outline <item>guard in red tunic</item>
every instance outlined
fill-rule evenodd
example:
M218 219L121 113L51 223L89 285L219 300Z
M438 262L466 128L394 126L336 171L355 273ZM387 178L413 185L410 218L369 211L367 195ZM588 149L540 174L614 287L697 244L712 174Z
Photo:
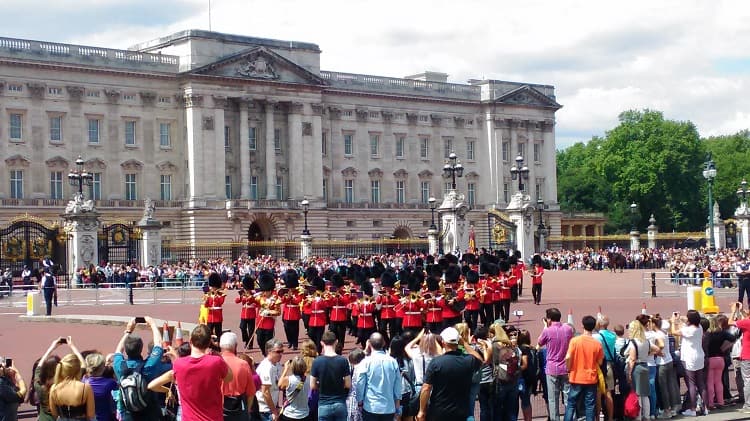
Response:
M509 267L510 267L507 278L507 285L510 289L510 297L511 302L517 302L518 298L518 275L515 269L517 264L517 260L514 255L508 258Z
M309 337L317 347L319 354L322 350L321 339L326 326L328 323L327 312L330 306L330 304L327 298L321 290L315 292L313 296L308 298L311 313L309 321L309 327L308 331Z
M473 270L469 270L466 274L464 287L459 290L458 297L465 302L464 315L464 320L469 326L471 332L474 332L477 326L480 307L480 304L478 296L478 288L479 276L477 272Z
M508 285L509 279L510 264L506 260L502 260L499 264L500 273L498 279L499 303L499 307L500 311L498 317L507 323L509 321L510 313L511 289Z
M218 338L222 335L223 312L222 307L226 299L226 295L222 289L222 282L218 273L212 272L208 277L209 291L203 296L203 305L208 309L207 320L207 325L212 334Z
M439 282L437 278L431 277L426 280L427 286L427 292L423 295L426 311L426 327L432 332L438 334L442 331L443 323L443 308L445 304L439 290Z
M532 259L533 266L531 274L532 280L532 292L533 300L536 305L539 305L541 301L542 287L542 278L544 273L544 269L541 256L537 254Z
M292 269L288 269L282 276L285 284L285 292L280 296L282 320L289 348L297 351L299 338L299 322L301 318L301 313L300 304L303 300L304 296L299 290L299 277L296 271Z
M332 297L329 299L330 309L330 330L335 333L338 341L337 346L337 352L341 352L345 340L346 330L349 323L348 306L353 300L351 295L347 289L343 280L342 276L338 274L334 274L331 279L333 287L330 292Z
M463 299L459 299L458 294L459 285L461 274L461 268L454 263L451 263L444 273L445 285L443 297L444 303L442 315L444 327L453 326L461 322L461 312L465 303Z
M517 278L518 288L518 297L522 296L522 293L524 281L523 277L527 269L526 265L522 257L520 250L516 250L514 254L516 258L517 263L516 264L516 270L518 270Z
M264 356L266 355L265 345L267 341L273 338L276 320L276 318L279 314L280 302L274 291L275 287L275 279L273 273L263 270L259 275L258 279L259 289L261 292L259 297L260 309L258 316L256 333L257 343Z
M258 300L253 295L254 280L248 273L243 277L242 284L243 289L239 293L239 297L235 298L235 303L241 304L241 314L240 329L243 341L246 349L253 349L253 343L251 339L255 330L256 317L259 304Z
M423 321L424 303L422 299L418 296L418 291L413 291L406 297L402 298L402 308L403 312L402 325L403 332L411 331L416 336L424 327Z
M482 263L480 266L483 276L480 280L479 287L480 315L481 321L483 326L487 327L495 321L494 302L493 302L495 287L494 277L498 271L497 265L493 263Z
M398 319L396 313L395 308L399 301L395 294L393 289L396 282L396 274L391 270L386 270L381 276L381 285L382 289L379 291L379 295L376 300L376 304L380 311L379 329L380 333L384 335L387 344L392 337L398 336Z
M376 305L372 297L372 285L366 280L362 285L362 290L363 296L353 307L353 313L355 308L358 316L357 321L357 343L361 345L364 349L370 336L375 330L375 326L374 313L376 309Z

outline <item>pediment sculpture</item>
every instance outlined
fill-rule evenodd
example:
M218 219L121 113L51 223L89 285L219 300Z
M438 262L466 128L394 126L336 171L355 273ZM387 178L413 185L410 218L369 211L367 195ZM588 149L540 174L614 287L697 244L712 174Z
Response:
M272 79L278 79L279 76L270 62L264 57L258 56L253 59L249 59L246 63L239 65L236 71L238 75L255 78Z

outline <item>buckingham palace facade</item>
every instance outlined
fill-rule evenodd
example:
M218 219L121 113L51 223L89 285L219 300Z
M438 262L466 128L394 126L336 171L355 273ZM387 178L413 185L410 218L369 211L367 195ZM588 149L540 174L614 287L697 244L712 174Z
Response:
M545 205L544 220L552 236L561 234L556 179L555 113L559 108L553 86L492 80L471 80L464 84L447 83L447 75L431 71L400 78L320 70L320 48L312 43L281 41L189 29L123 50L0 37L0 155L5 167L0 173L0 227L21 213L55 222L75 189L66 180L80 154L94 180L85 195L93 199L104 220L133 221L139 219L146 197L155 201L157 218L164 223L163 238L169 241L293 240L299 237L303 223L300 200L310 201L309 230L316 239L424 238L430 222L429 197L441 198L450 184L441 176L446 157L454 151L465 170L456 187L466 198L479 247L488 243L488 210L503 210L519 187L509 171L519 154L530 171L524 189L534 202L540 197Z

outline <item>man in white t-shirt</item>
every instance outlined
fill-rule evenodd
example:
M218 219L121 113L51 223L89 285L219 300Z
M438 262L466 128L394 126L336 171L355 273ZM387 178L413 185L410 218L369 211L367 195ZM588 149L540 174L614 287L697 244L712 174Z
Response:
M266 342L266 358L262 360L258 366L256 371L261 381L261 389L256 392L256 398L258 401L260 416L262 421L276 421L279 417L278 401L279 397L279 393L278 382L282 373L283 367L280 361L284 352L283 343L276 339L271 339Z

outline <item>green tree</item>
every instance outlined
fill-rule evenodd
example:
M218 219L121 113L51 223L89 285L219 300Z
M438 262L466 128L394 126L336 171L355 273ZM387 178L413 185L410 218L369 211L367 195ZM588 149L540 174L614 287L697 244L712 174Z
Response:
M739 201L736 192L743 178L750 180L750 133L747 129L731 135L711 137L704 139L706 149L711 153L717 169L717 175L714 185L714 197L719 204L721 215L725 219L733 215Z

